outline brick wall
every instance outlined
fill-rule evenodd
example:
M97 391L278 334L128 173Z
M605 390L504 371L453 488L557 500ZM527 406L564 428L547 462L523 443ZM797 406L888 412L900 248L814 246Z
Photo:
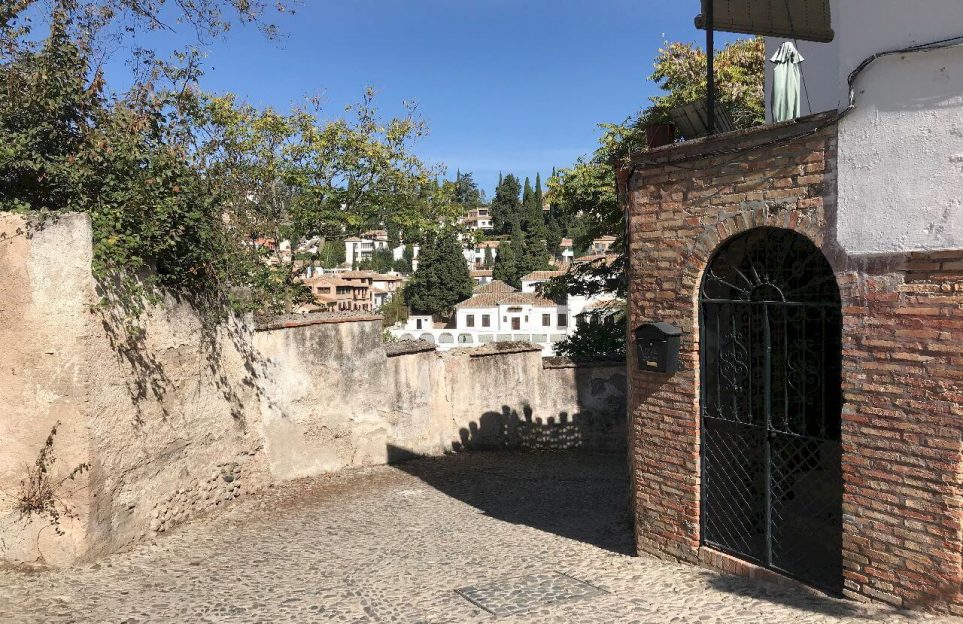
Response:
M963 420L963 252L868 258L849 257L835 244L836 130L827 116L816 116L796 122L690 142L642 154L620 174L624 200L629 204L630 264L630 329L648 320L668 321L684 330L680 372L670 376L640 372L630 356L630 431L638 550L707 564L720 560L700 547L698 286L712 252L726 239L759 226L790 228L810 238L829 259L840 285L844 311L843 382L844 571L846 594L853 598L881 600L892 604L961 612L961 424ZM728 565L728 570L749 574L753 566Z

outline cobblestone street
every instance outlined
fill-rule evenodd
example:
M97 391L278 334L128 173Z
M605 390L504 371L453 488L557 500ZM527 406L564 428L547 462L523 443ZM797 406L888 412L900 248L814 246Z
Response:
M0 622L139 622L143 621L266 622L497 622L657 623L662 622L747 622L948 621L928 616L908 615L769 585L756 584L693 567L631 555L632 539L626 508L626 477L623 457L611 455L489 453L411 462L285 485L246 500L219 516L195 521L130 551L69 571L34 573L0 570Z

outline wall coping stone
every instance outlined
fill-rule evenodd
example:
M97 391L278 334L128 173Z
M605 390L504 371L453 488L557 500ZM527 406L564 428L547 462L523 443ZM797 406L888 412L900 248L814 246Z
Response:
M344 313L312 313L308 314L294 314L280 315L256 319L255 331L270 331L316 325L379 321L383 320L382 316L370 314Z
M476 347L456 348L448 351L447 354L456 355L466 355L472 358L488 357L492 356L534 352L541 352L542 348L532 343L520 341L512 342L495 342Z
M386 355L390 358L405 355L436 351L436 345L427 341L421 340L406 340L402 341L385 343L385 347Z
M543 358L543 369L593 368L622 367L626 367L626 361L620 361L608 359L575 359L567 357L558 356Z
M672 144L650 150L633 153L630 158L630 164L624 168L630 171L642 167L651 167L705 157L712 157L714 150L723 150L748 151L776 141L790 140L812 135L824 128L837 123L839 114L835 111L829 111L798 118L790 121L753 127Z

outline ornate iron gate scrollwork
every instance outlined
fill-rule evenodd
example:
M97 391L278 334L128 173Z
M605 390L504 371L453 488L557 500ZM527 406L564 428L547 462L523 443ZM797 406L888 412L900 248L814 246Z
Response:
M841 307L837 282L827 259L808 239L792 231L776 228L759 228L733 238L718 250L707 271L701 288L702 539L705 544L836 593L842 589L841 526L842 489L840 431L841 413Z

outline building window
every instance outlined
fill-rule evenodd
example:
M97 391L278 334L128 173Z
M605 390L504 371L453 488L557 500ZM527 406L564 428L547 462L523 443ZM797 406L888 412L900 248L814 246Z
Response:
M542 317L542 326L547 327L551 325L551 315L549 314L543 314Z
M558 317L558 326L561 327L567 327L568 325L567 315L565 314L559 314Z
M423 320L420 319L416 320L416 328L420 330L421 328L422 330L422 321Z
M490 327L491 324L490 319L490 315L485 314L487 315L482 315L481 320L482 327Z
M469 327L474 327L475 325L475 318L473 314L470 314L466 316L466 326Z

